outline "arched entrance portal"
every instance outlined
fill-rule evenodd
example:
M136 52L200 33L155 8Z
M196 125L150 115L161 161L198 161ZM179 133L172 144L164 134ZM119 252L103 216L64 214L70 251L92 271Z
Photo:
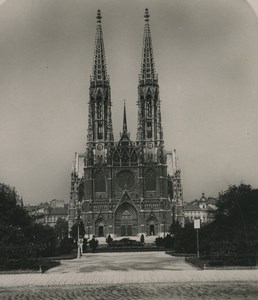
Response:
M152 224L151 223L149 230L149 235L155 235L155 226Z
M158 224L157 219L153 216L152 216L148 218L146 224L147 234L151 236L157 235L158 231Z
M115 213L115 234L118 236L130 236L137 235L138 231L138 214L135 208L131 203L125 202L124 201L117 209Z
M101 218L102 219L98 219L95 224L95 235L98 237L103 237L105 234L105 223L103 219Z

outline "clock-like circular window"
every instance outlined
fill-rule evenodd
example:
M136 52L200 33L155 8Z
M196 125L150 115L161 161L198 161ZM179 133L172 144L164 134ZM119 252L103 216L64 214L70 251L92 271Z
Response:
M122 189L130 189L134 186L135 182L135 178L133 172L132 172L128 170L122 170L116 175L116 179L118 186Z

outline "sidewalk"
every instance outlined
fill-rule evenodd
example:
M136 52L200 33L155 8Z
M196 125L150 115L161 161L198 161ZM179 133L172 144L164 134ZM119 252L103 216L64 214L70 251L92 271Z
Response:
M235 281L258 282L258 270L203 270L175 271L153 270L155 271L137 271L134 270L130 271L111 271L87 273L68 273L60 274L56 273L44 274L12 274L0 275L0 287L37 286L48 286L71 285L95 285L133 283L166 283L189 282L224 282Z
M86 254L80 259L68 260L62 261L60 266L49 270L47 273L13 274L0 274L0 287L52 286L87 285L134 284L157 283L199 283L203 282L207 283L214 282L258 282L258 269L242 270L237 269L233 270L199 270L184 262L184 258L171 256L161 252L156 253L126 253Z

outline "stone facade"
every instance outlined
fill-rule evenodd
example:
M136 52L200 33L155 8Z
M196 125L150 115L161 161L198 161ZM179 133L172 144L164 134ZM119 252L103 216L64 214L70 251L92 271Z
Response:
M126 107L124 109L122 132L119 140L114 142L111 109L111 90L106 66L100 10L97 15L97 27L92 75L90 79L88 129L86 149L85 153L75 155L74 167L71 176L71 193L69 209L69 220L70 226L82 217L87 235L105 236L109 234L113 236L133 236L142 234L149 235L156 235L169 231L170 226L174 221L183 224L183 214L182 210L183 202L181 179L181 172L178 166L175 150L171 152L165 151L161 118L158 77L155 70L148 11L146 8L145 15L144 37L141 68L138 87L138 118L137 137L136 141L131 141L127 128Z

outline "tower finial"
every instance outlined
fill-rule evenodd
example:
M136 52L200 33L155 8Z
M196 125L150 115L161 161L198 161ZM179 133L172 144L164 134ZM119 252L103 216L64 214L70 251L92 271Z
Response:
M149 12L147 7L145 10L145 16L144 14L145 20L145 21L149 21L149 16L150 18Z
M124 109L123 124L123 132L127 132L127 126L126 111L126 102L124 99Z
M96 19L97 17L97 22L100 23L101 23L102 15L101 17L101 12L99 9L97 12L97 15Z

